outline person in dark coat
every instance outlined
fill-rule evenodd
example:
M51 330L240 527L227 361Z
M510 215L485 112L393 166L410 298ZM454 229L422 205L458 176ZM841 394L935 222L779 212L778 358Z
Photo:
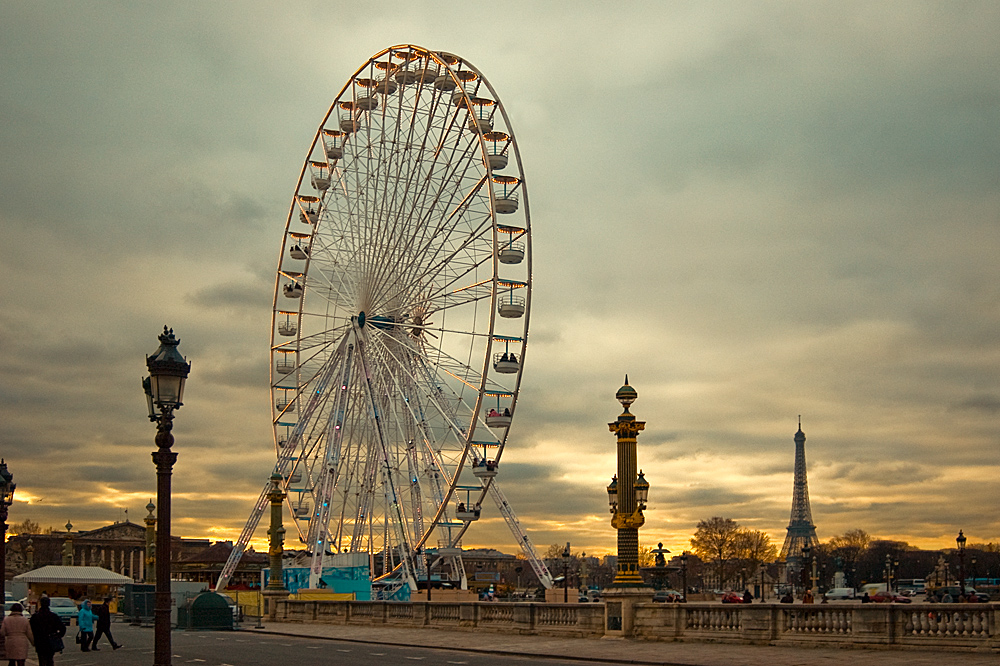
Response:
M54 666L54 655L56 651L54 643L55 639L61 639L66 634L66 628L62 621L50 608L50 599L44 596L38 600L39 610L30 616L29 623L35 639L35 649L38 656L39 666Z
M116 650L123 646L120 644L116 643L111 633L111 622L110 607L111 597L104 598L104 603L95 607L93 612L96 616L96 630L91 649L95 651L99 651L98 644L99 639L103 636L107 636L108 641L111 643L113 649Z

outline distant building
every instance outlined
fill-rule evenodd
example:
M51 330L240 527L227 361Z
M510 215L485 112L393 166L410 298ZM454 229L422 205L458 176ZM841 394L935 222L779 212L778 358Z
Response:
M468 582L468 589L481 592L493 586L495 591L502 585L512 588L536 587L540 584L530 564L526 560L518 559L515 555L505 554L493 548L465 549L462 554L462 560Z
M146 527L126 520L92 530L72 531L72 525L65 531L55 531L45 534L20 534L7 538L7 576L16 575L48 565L62 565L64 556L70 548L72 552L72 565L100 567L128 577L137 582L144 582L145 540ZM211 543L206 539L189 539L173 536L171 558L175 562L207 548Z
M210 587L214 587L233 549L233 541L220 541L177 560L172 565L172 574L175 579L196 582L204 582ZM265 554L256 552L249 547L243 554L239 564L228 582L228 588L255 588L260 586L260 572L269 566L269 557Z

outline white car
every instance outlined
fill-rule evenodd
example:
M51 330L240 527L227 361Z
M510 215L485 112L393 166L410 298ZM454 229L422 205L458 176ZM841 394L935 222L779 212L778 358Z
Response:
M827 591L825 595L828 600L844 600L855 599L857 598L856 591L852 588L834 588Z

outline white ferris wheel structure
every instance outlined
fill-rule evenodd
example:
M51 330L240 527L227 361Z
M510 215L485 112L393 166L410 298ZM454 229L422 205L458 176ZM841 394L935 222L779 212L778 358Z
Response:
M346 83L319 126L303 165L282 235L273 302L270 381L276 472L281 474L295 531L311 555L310 587L316 587L326 559L338 553L367 554L373 583L393 581L413 588L428 575L428 558L441 576L467 586L461 554L462 535L478 520L489 495L544 587L552 587L551 576L497 484L499 465L516 411L527 342L532 289L530 212L521 159L507 112L492 85L475 66L454 55L401 44L384 50L366 61ZM216 586L227 585L268 504L266 483Z

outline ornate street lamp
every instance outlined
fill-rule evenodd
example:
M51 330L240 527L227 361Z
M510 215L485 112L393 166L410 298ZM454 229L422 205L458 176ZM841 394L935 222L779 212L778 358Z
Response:
M636 482L634 484L636 500L639 510L645 510L650 486L643 473L640 469Z
M637 421L634 415L629 412L629 407L637 398L637 392L630 386L626 375L624 384L616 393L616 398L622 405L624 410L617 420L609 424L609 429L617 437L617 475L608 488L609 500L612 504L612 525L617 531L617 572L611 586L617 588L641 588L644 584L638 570L639 544L638 533L644 522L643 510L648 497L649 484L641 474L637 474L637 461L636 440L638 433L645 429L645 422Z
M171 610L170 578L171 530L171 473L178 454L171 451L174 439L171 433L172 429L173 412L181 407L184 387L191 366L178 351L179 340L175 338L172 330L164 326L164 332L159 336L160 346L153 355L146 358L149 375L142 383L147 400L150 421L157 424L157 433L154 441L159 449L151 454L157 470L157 495L156 584L154 620L154 666L169 666L171 662L170 616Z
M563 566L563 576L564 598L564 603L568 603L568 568L571 556L570 551L570 542L567 542L564 550L562 554Z
M682 569L682 584L683 588L682 593L684 602L687 602L687 574L688 552L683 550L680 557Z
M9 508L12 504L16 485L13 481L13 476L9 471L4 460L0 458L0 593L5 594L6 558L6 537L8 513Z
M802 549L801 577L803 588L803 593L808 587L808 580L807 582L808 572L807 568L811 553L811 546L807 543Z
M964 561L965 551L966 539L961 529L956 540L958 547L959 569L959 582L960 594L964 595L965 591Z

